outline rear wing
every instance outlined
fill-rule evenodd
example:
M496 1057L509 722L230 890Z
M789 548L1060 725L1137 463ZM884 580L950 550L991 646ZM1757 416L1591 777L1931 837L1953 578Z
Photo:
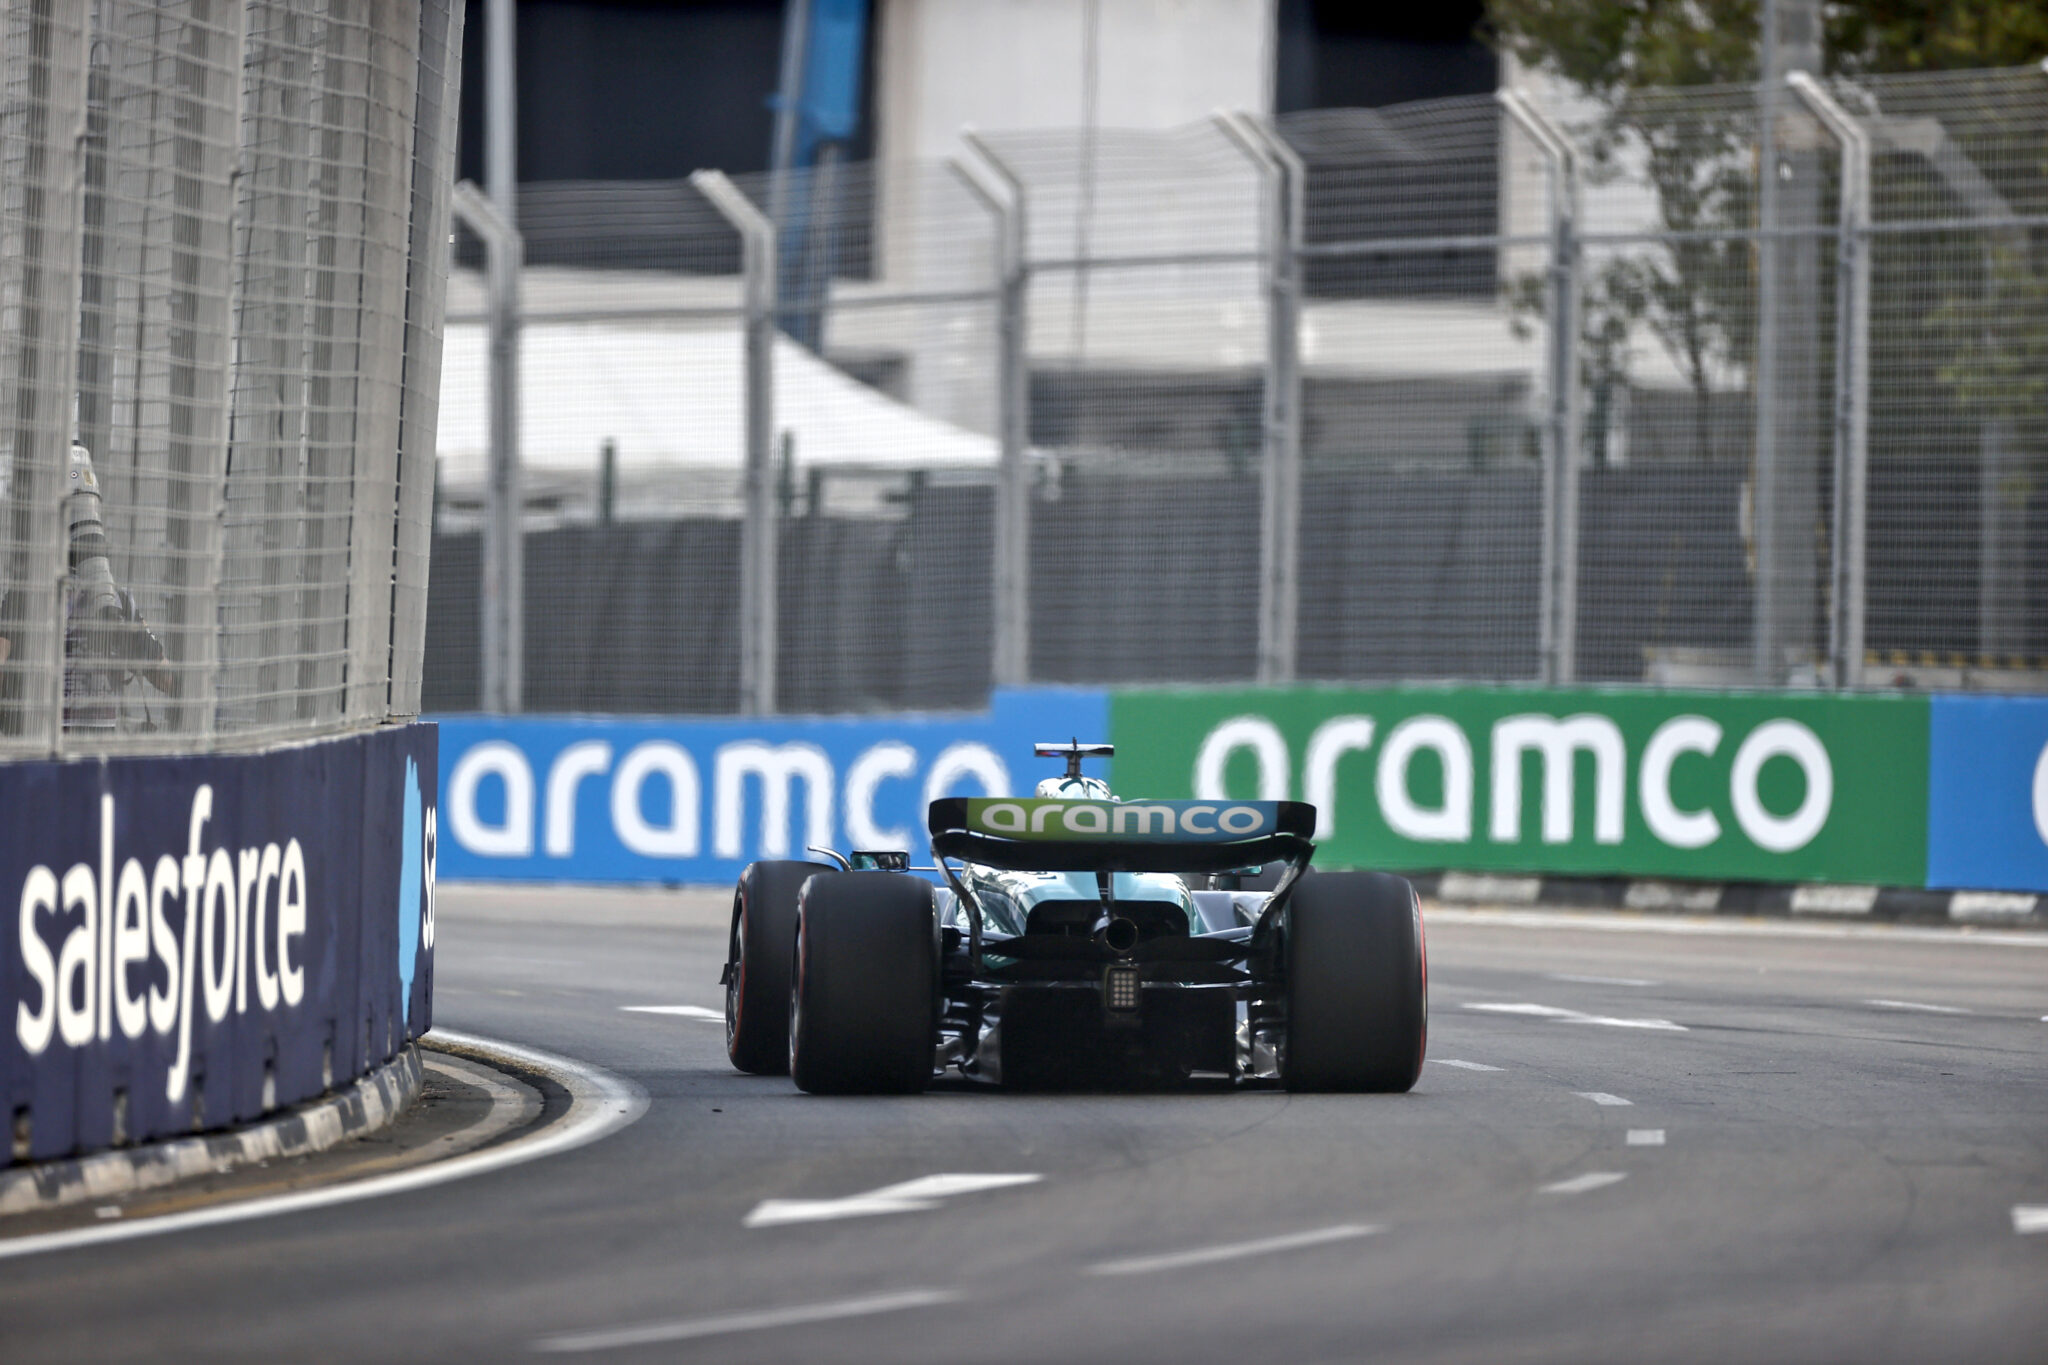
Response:
M1314 806L1292 801L1123 801L955 797L932 801L928 812L933 853L1006 870L1120 872L1213 873L1279 861L1305 865L1313 851Z

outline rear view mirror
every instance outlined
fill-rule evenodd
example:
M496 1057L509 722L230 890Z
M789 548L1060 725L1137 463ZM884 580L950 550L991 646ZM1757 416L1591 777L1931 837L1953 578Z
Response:
M874 870L900 872L909 871L909 855L907 851L893 850L853 850L850 855L849 863L852 870Z

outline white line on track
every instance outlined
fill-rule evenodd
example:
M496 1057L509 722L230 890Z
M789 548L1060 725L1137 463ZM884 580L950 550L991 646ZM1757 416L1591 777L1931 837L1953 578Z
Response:
M1138 1275L1289 1251L1319 1245L1371 1236L1386 1230L1383 1224L1344 1224L1298 1233L1251 1241L1200 1248L1179 1252L1104 1261L1087 1267L1090 1274L1109 1276Z
M724 1023L726 1017L724 1011L693 1005L638 1005L620 1007L623 1012L628 1012L681 1017Z
M870 1316L954 1302L963 1297L961 1291L946 1289L918 1289L782 1308L737 1312L690 1319L680 1319L544 1337L531 1344L534 1352L558 1354L585 1353Z
M1626 1172L1590 1172L1579 1176L1540 1186L1539 1193L1576 1194L1618 1183L1626 1179Z
M1647 1018L1621 1018L1595 1015L1558 1007L1526 1002L1495 1002L1469 1003L1462 1005L1465 1009L1482 1012L1537 1017L1557 1022L1660 1031L1690 1031L1684 1026L1665 1019Z
M1573 1092L1578 1096L1592 1101L1597 1105L1605 1107L1626 1107L1631 1106L1632 1102L1625 1098L1606 1092Z
M1638 978L1558 973L1548 974L1548 979L1564 983L1634 987L1648 987L1660 984L1654 980Z
M1970 1014L1969 1010L1958 1007L1919 1002L1887 999L1871 999L1864 1002L1869 1005L1889 1009L1953 1015Z
M2016 1234L2048 1233L2048 1205L2014 1205L2011 1210L2013 1229Z
M1635 915L1608 911L1573 913L1568 912L1450 907L1433 903L1424 911L1427 922L1546 930L1580 929L1604 932L1665 934L1683 936L1752 936L1825 939L1866 938L1985 946L2048 949L2048 933L2023 931L1982 931L1971 927L1941 928L1883 924L1837 923L1721 917L1711 918Z
M745 1227L754 1228L937 1209L944 1198L1037 1182L1044 1178L1038 1173L948 1173L926 1176L839 1199L811 1200L770 1199L761 1202L742 1220Z
M1665 1129L1629 1129L1626 1135L1626 1146L1656 1146L1660 1147L1665 1145Z
M415 1190L497 1170L584 1146L632 1124L648 1107L647 1093L631 1080L585 1062L526 1047L438 1028L430 1036L466 1053L525 1067L550 1077L571 1094L570 1108L562 1117L528 1137L436 1163L354 1182L141 1219L0 1240L0 1260L304 1211Z
M1432 1064L1480 1072L1501 1072L1503 1068L1487 1064L1457 1059L1433 1059L1428 1059Z

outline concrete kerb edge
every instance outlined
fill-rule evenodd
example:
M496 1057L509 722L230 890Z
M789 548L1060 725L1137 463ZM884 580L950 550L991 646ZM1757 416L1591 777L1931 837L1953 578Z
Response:
M1447 871L1407 874L1420 894L1446 904L1543 906L1642 913L1813 919L2048 930L2048 896L2020 893L1846 885L1684 881L1635 878L1566 877Z
M206 1175L226 1173L261 1162L316 1153L387 1127L419 1096L424 1081L419 1046L411 1042L393 1058L340 1091L281 1112L243 1128L72 1158L46 1161L0 1171L0 1216L60 1208L95 1199L114 1199Z

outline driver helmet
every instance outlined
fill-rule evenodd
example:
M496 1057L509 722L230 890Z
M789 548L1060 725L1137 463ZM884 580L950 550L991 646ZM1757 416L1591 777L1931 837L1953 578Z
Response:
M1087 777L1056 777L1041 780L1036 786L1036 797L1072 800L1091 800L1110 801L1115 799L1106 783L1098 779Z

